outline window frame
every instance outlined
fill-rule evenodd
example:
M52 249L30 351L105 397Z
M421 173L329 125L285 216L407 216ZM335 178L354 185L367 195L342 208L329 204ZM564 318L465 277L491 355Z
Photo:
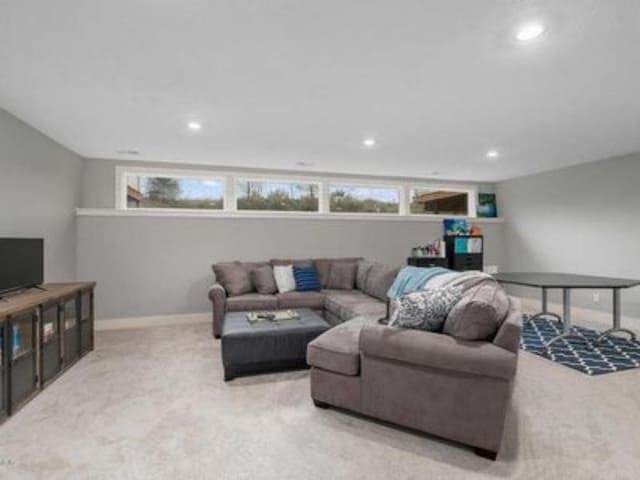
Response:
M406 215L413 217L431 217L454 218L477 218L477 200L478 190L477 186L473 187L466 187L443 185L410 184L407 189L406 210ZM411 212L411 204L412 192L415 190L430 190L465 193L467 194L467 215L441 214L429 214L415 213Z
M189 215L251 217L356 217L378 219L413 219L468 218L477 219L477 198L479 185L467 184L413 182L401 179L397 180L370 180L365 178L333 176L322 176L256 173L244 171L223 171L181 168L169 168L117 165L115 169L115 209L121 211L155 212L159 213L176 214L184 213ZM134 208L127 206L127 179L129 175L152 177L186 178L218 181L223 184L223 209L150 208L146 207ZM309 184L316 185L318 190L318 209L314 211L268 210L237 210L238 192L238 183L243 181ZM330 196L331 188L339 185L352 187L390 189L399 191L399 213L353 212L330 212ZM418 189L439 190L466 193L468 197L468 215L449 215L410 213L411 192Z
M233 200L233 211L239 214L258 214L263 211L265 214L302 215L316 215L322 213L323 197L323 182L319 180L312 180L308 178L297 177L267 176L262 176L232 175L231 177ZM241 210L237 207L239 198L238 191L238 184L241 182L255 182L316 185L318 192L318 209L314 211L298 210L260 210L262 209L251 210L247 209Z
M355 181L343 181L332 179L326 182L327 199L326 212L331 215L352 216L364 215L381 216L391 216L395 217L403 214L405 200L404 189L403 185L398 183L366 183ZM398 213L361 212L332 212L330 207L331 193L331 188L338 185L360 188L383 189L397 190L398 194Z
M227 210L227 199L228 181L226 177L212 172L198 170L180 169L158 169L142 167L116 167L116 208L123 210L146 211L174 211L178 212L182 211L195 212L222 212ZM182 179L186 178L199 180L218 181L222 183L223 189L222 200L223 204L221 209L200 209L178 208L156 208L142 207L132 208L128 206L127 199L127 177L133 175L148 177L173 178Z

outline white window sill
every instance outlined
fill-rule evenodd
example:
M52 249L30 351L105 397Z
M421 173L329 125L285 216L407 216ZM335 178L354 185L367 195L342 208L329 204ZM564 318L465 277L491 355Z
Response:
M76 216L99 217L153 217L176 218L200 218L204 219L219 218L240 219L238 218L255 219L327 220L339 220L351 221L356 220L379 221L422 222L441 222L445 218L457 218L468 219L471 223L486 224L499 224L504 222L504 218L485 218L450 216L426 215L371 214L334 213L330 214L293 212L239 212L217 211L181 210L157 209L133 209L129 210L121 209L95 208L76 208Z

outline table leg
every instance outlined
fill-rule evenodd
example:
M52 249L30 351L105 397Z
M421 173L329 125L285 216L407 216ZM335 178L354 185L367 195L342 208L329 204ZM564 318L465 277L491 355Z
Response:
M584 339L573 332L573 328L571 320L571 290L568 288L563 288L563 317L562 322L563 326L563 330L561 334L555 337L548 342L547 342L545 346L548 347L557 341L563 339L573 336L584 341Z
M541 306L541 311L533 315L525 321L529 322L539 318L550 317L554 319L560 323L563 321L560 316L554 313L548 311L548 290L546 287L542 287Z
M620 289L616 288L613 291L613 328L609 329L604 332L599 336L597 341L600 342L606 338L614 333L625 333L629 335L632 340L636 340L636 336L634 332L628 329L621 327L621 293Z

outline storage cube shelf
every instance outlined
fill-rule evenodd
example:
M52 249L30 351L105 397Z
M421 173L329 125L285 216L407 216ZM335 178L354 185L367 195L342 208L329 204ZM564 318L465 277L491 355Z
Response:
M93 292L96 283L74 283L44 285L44 291L30 290L7 297L0 305L0 421L14 412L83 356L92 350L94 345Z
M40 370L43 384L46 384L56 377L62 368L62 347L60 332L60 308L58 303L56 302L42 306L40 315L41 321L41 345Z

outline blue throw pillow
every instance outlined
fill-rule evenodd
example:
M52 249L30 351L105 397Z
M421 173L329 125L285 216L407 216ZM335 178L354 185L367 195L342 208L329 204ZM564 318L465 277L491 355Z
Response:
M315 267L313 266L300 267L294 266L294 276L296 284L296 291L320 291L321 287L318 277L318 273Z

